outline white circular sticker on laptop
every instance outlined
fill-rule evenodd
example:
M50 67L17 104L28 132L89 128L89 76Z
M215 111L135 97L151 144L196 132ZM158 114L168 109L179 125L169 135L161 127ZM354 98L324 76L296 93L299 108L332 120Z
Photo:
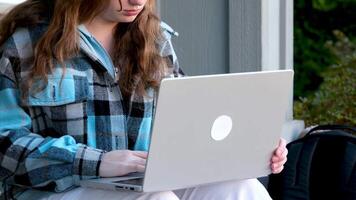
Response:
M219 141L220 141L226 138L230 133L232 129L232 118L226 115L222 115L215 119L215 120L212 126L211 131L211 136L214 140Z

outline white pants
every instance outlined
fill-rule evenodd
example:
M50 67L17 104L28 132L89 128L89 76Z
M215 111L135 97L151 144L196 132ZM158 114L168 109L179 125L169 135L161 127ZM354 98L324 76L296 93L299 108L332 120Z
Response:
M140 193L128 191L111 191L95 189L80 187L64 193L53 194L48 197L41 197L41 195L37 196L31 191L25 192L18 198L19 200L24 199L28 200L32 199L49 200L117 200L187 200L269 200L271 199L268 193L262 184L256 179L248 179L250 180L224 182L191 188L172 191L151 193Z

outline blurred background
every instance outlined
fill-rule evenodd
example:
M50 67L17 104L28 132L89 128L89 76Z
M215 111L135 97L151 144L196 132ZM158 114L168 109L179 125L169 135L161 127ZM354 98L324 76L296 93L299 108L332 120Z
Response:
M307 126L314 124L324 124L331 123L356 125L356 0L294 0L294 65L295 75L294 98L294 116L299 119L303 119Z

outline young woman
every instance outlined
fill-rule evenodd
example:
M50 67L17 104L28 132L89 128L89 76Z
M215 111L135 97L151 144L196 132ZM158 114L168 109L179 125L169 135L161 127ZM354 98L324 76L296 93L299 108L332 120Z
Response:
M28 0L12 9L0 22L0 31L0 176L7 198L30 199L166 199L270 199L269 195L257 180L235 181L174 191L141 194L129 192L106 191L77 187L80 180L101 177L113 177L144 170L146 161L152 115L152 103L161 79L168 76L177 77L184 75L180 69L170 40L173 30L161 22L155 14L155 0L68 0L64 1L52 0ZM279 173L283 168L288 153L282 140L271 160L271 168L274 173Z

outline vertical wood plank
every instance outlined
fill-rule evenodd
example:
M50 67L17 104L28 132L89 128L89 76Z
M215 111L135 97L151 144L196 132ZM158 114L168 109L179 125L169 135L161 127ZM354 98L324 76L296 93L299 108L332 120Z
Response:
M161 19L170 25L179 33L179 37L172 39L179 59L180 64L185 72L190 75L209 74L225 73L229 72L229 53L228 26L228 0L161 0L160 5Z
M293 7L294 1L292 0L281 0L280 3L280 55L280 59L281 69L293 69L293 28L294 24L293 19Z
M230 72L236 72L259 71L261 70L261 28L261 0L229 0L229 58Z
M268 70L276 70L280 68L280 0L262 0L262 7L261 11L262 15L262 68L263 71Z
M293 62L293 9L294 1L292 0L281 0L280 3L280 69L294 69ZM293 120L293 100L294 98L293 93L290 95L289 102L289 108L285 118L288 120ZM293 88L290 89L293 91Z

